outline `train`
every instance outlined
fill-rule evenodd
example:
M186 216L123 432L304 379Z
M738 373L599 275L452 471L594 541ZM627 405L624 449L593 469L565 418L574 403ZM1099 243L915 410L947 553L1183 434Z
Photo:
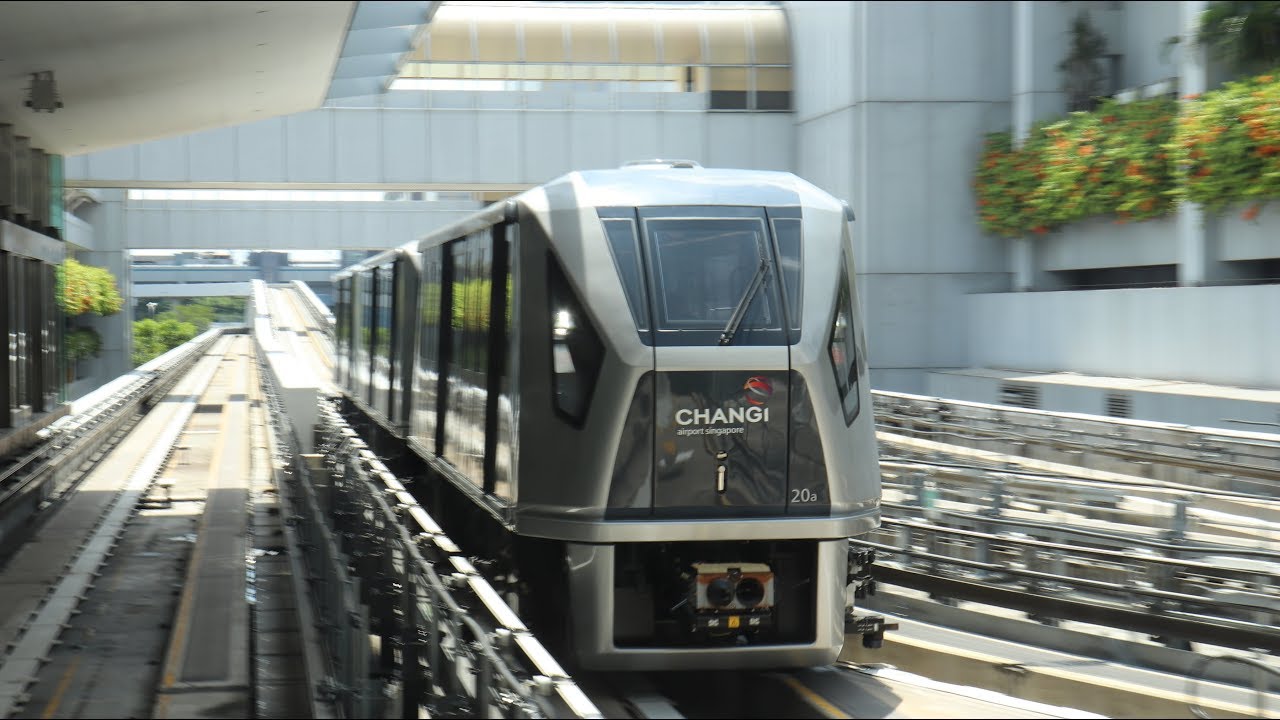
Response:
M378 438L375 449L413 478L411 486L460 546L466 547L535 633L573 666L602 671L814 667L835 662L846 637L845 624L866 558L849 545L880 525L880 478L847 204L791 173L705 168L694 162L661 160L573 172L494 204L416 241L384 252L335 274L335 379L348 415Z

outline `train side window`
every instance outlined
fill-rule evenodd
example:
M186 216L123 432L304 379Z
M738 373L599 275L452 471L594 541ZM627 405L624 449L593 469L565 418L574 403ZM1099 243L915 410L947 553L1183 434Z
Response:
M599 335L556 258L548 253L548 296L549 300L554 400L557 411L579 428L583 424L603 361L604 347Z
M853 324L852 304L847 271L847 264L842 261L840 265L840 288L837 300L835 316L828 345L830 356L846 424L851 424L859 410L858 362L856 340L856 329Z
M636 227L634 219L602 217L601 222L626 295L627 301L637 328L643 335L648 333L648 316Z

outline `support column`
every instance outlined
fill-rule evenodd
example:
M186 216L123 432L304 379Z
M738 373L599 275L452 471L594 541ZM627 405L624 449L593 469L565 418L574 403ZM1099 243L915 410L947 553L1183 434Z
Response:
M1199 203L1184 202L1179 205L1177 214L1178 262L1177 277L1179 286L1196 286L1204 284L1212 272L1210 266L1216 262L1207 239L1204 210ZM1198 95L1204 92L1207 84L1205 55L1204 48L1195 41L1200 16L1208 4L1203 0L1183 0L1180 4L1180 16L1182 31L1179 59L1180 95L1184 98L1189 95ZM1180 104L1185 109L1192 100L1180 99Z
M1033 121L1034 85L1033 60L1033 2L1029 0L1016 0L1013 4L1013 54L1012 63L1013 75L1012 100L1013 144L1015 148L1021 147L1027 138ZM1020 292L1034 289L1035 266L1032 239L1025 237L1011 239L1009 247L1009 265L1012 275L1012 290Z

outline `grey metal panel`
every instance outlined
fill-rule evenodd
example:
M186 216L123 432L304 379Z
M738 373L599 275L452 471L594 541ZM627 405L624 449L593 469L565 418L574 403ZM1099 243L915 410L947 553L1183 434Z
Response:
M190 179L197 181L211 181L238 176L236 168L239 130L235 127L214 129L191 135L186 137L186 147L189 154L188 165ZM70 165L67 173L71 175Z
M341 178L343 182L379 182L383 180L382 165L384 141L380 113L330 111L333 123L333 151L336 155L334 180Z
M744 113L711 113L706 116L708 144L705 163L709 167L741 167L751 169L759 168L754 161L756 140L750 116ZM748 157L742 158L744 148ZM740 158L736 164L731 162L736 158Z
M473 151L473 177L478 181L505 182L519 175L519 163L521 151L521 138L520 131L522 119L517 113L501 113L481 112L476 114L475 136L480 139Z
M704 164L708 163L709 153L707 145L708 120L703 113L669 113L662 113L659 118L661 130L661 156L694 160Z
M188 164L189 153L188 136L159 139L137 145L138 153L138 175L151 180L183 180L190 176Z
M618 156L617 141L619 130L614 121L616 114L578 111L570 114L568 125L570 141L569 151L561 163L568 162L567 169L615 168L623 161L634 158L622 158Z
M524 157L524 172L526 178L535 178L534 182L544 182L567 171L567 166L572 141L570 133L572 113L563 111L550 111L535 113L525 113L525 131L523 147Z
M273 118L237 127L236 159L237 181L281 182L292 178L286 178L286 144L287 133L285 120L281 118ZM289 143L296 142L293 138L289 138Z
M654 112L631 112L614 114L616 133L612 146L617 161L610 165L615 167L623 162L637 159L663 157L665 149L662 140L662 129L661 114ZM690 157L686 155L676 155L671 156Z
M323 110L293 115L285 117L285 126L287 134L287 146L286 151L288 180L296 182L333 182L335 178L335 156L337 143L334 132L334 111Z
M16 176L14 134L12 125L0 124L0 207L10 207L15 203L16 195Z
M462 181L473 174L473 154L477 141L476 118L474 112L436 112L431 115L430 126L431 135L430 154L430 180L435 181Z
M860 44L850 40L856 37L854 21L855 3L807 2L786 2L793 65L797 71L793 73L793 100L797 122L805 122L830 111L850 105L853 101L854 51L860 49ZM822 72L807 72L811 68L821 68Z
M30 138L15 136L14 145L15 193L12 208L14 213L25 216L29 216L31 211L32 197L31 168L31 155Z
M753 149L754 155L751 167L764 170L786 171L794 172L796 168L794 119L790 113L762 113L747 115L752 125L755 142ZM730 163L734 160L734 156L725 156Z
M36 259L51 264L60 264L64 260L65 244L52 238L7 221L0 220L0 250L20 257Z
M430 116L424 112L400 111L386 111L381 113L384 141L381 148L384 179L389 182L416 182L431 178L429 154L430 126ZM404 93L394 93L390 96L399 97Z
M87 155L87 175L98 179L117 180L125 180L138 178L138 164L139 149L137 145L131 145L105 150Z

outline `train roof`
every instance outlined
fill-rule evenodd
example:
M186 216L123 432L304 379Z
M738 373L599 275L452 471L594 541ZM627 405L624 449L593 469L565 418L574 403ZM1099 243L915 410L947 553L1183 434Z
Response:
M335 275L337 279L386 262L401 249L423 249L495 224L514 209L514 203L530 200L536 194L544 194L551 208L576 207L630 207L690 205L713 206L793 207L802 205L823 206L840 211L841 201L790 172L738 169L704 168L692 161L651 160L628 164L620 168L571 172L511 198L490 205L459 221L433 231L421 238L347 268Z
M577 171L553 180L544 186L549 194L556 194L561 185L571 185L578 205L595 207L689 205L780 206L798 206L815 194L828 195L790 172L709 168L656 161L652 164L639 164L616 169Z

